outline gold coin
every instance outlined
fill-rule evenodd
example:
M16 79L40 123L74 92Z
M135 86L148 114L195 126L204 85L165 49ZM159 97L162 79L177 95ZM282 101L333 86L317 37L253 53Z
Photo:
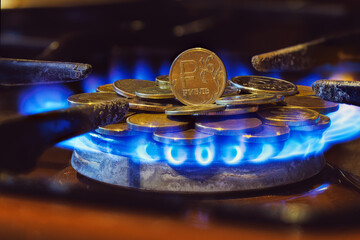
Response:
M251 133L245 134L241 136L240 140L244 142L255 143L264 143L277 142L284 141L288 139L290 135L290 128L285 126L274 126L266 125L264 124L261 131L255 133Z
M185 105L213 104L223 93L227 82L226 70L224 65L218 56L214 53L206 49L200 48L192 48L181 53L174 61L171 67L169 76L171 89L177 99Z
M299 85L297 85L298 93L297 95L306 96L314 96L316 95L314 91L313 91L311 87L307 86Z
M166 89L170 89L170 86L169 75L160 75L162 76L157 76L155 80L155 81L159 87L159 88Z
M270 107L257 112L258 115L262 118L263 122L269 125L278 126L303 126L315 124L319 118L319 113L313 110L301 107L292 107L288 106L286 107Z
M147 132L164 131L171 132L184 130L189 128L190 124L191 123L183 121L177 120L179 121L169 119L166 114L157 114L139 113L141 114L136 114L131 116L126 120L128 124L128 127L132 130Z
M225 107L227 108L223 111L211 112L209 112L203 115L210 116L227 116L240 115L254 112L258 111L259 106L255 105L253 106L246 106L234 108L228 108L228 106Z
M174 106L173 104L164 103L152 102L144 101L137 99L128 99L126 100L130 103L129 104L130 109L135 110L145 111L158 112L165 112L165 110Z
M167 88L160 88L157 86L153 86L155 87L149 87L138 89L135 92L136 96L141 98L150 99L169 99L174 98L174 94L172 93L171 89Z
M262 124L261 120L257 118L228 118L226 119L222 119L214 121L208 120L201 121L195 123L195 128L197 131L209 134L222 135L241 135L247 132L254 132L260 129Z
M319 119L315 124L311 125L302 126L296 127L291 127L291 130L294 131L305 131L310 132L320 130L326 130L330 125L331 120L330 119L328 116L320 114L320 118Z
M190 106L179 106L170 108L164 111L168 115L200 115L205 114L211 112L221 111L225 110L226 107L224 106L213 104L202 104L204 105Z
M97 92L95 93L84 93L73 95L71 96L67 99L71 106L72 105L88 105L97 104L105 102L114 101L124 99L116 94L117 93L105 93Z
M153 135L154 140L167 144L188 145L195 145L204 143L209 142L213 140L213 135L203 133L199 132L194 129L188 129L188 130L177 132L155 132Z
M123 123L119 123L103 126L104 127L100 127L95 131L97 132L104 135L117 136L131 136L136 135L136 132L129 129L127 123L125 122L121 122Z
M96 91L97 92L113 93L115 93L115 90L113 88L113 84L105 84L107 85L102 85L97 88Z
M116 92L117 93L122 96L131 98L135 98L136 96L135 91L136 93L136 90L147 87L151 87L156 86L156 83L152 81L143 80L135 79L121 79L123 80L118 80L113 83L113 87Z
M287 105L292 106L305 107L316 111L320 113L324 114L332 112L337 111L339 107L339 104L337 103L326 101L316 96L302 96L296 95L298 96L290 96L285 98L285 103L286 101Z
M273 103L279 101L279 100L275 94L265 94L259 93L261 94L248 94L233 96L220 98L216 100L216 104L225 105L253 105L266 104Z

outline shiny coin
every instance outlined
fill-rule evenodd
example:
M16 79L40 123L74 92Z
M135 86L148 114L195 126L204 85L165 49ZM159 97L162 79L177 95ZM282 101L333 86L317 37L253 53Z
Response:
M311 125L302 126L296 127L291 127L291 130L294 131L305 131L310 132L320 130L325 130L330 126L330 122L331 122L329 117L325 115L320 114L320 118L319 119L315 124Z
M185 105L192 105L209 104L214 103L216 99L220 97L223 93L226 85L227 79L225 66L216 54L206 49L200 48L192 48L181 53L174 61L171 67L169 76L171 89L177 99Z
M117 93L104 93L99 92L95 93L84 93L73 95L71 96L67 99L70 105L88 105L97 104L105 102L114 101L124 99L116 94Z
M97 132L104 135L117 136L131 136L136 135L136 132L131 130L128 128L128 124L125 122L121 123L120 123L108 125L101 127L100 127L95 131Z
M241 91L239 88L232 86L227 85L225 88L225 89L221 97L227 97L232 96L239 95Z
M146 132L165 131L169 132L180 131L189 128L190 124L189 122L181 121L177 121L169 119L166 114L155 114L139 113L141 114L136 114L131 116L126 120L128 124L128 127L133 130Z
M297 96L299 95L295 96L286 97L285 100L288 106L294 106L305 107L316 111L320 113L324 114L336 111L338 110L339 106L337 103L335 103L323 100L321 98L314 96Z
M264 143L277 142L284 141L288 139L290 135L290 128L285 126L274 126L266 125L264 124L261 131L255 133L251 133L245 134L241 136L240 140L244 142L255 143Z
M150 99L169 99L174 98L174 94L172 93L171 89L167 88L162 89L157 86L153 86L155 87L149 87L138 89L135 92L136 96L141 98Z
M163 103L159 103L144 101L136 99L128 99L126 100L130 103L129 104L130 109L135 110L145 111L158 112L165 112L165 110L174 106L173 104Z
M229 108L228 105L224 111L210 112L204 114L204 115L209 116L229 116L240 115L254 112L258 111L259 106L255 105L253 106L248 106L233 108Z
M213 140L213 135L203 133L199 132L194 129L190 129L188 130L177 132L155 132L153 135L154 140L167 144L188 145L195 145L204 143L209 142Z
M131 98L135 98L136 96L135 91L136 93L136 90L147 87L152 87L156 86L156 83L152 81L143 80L135 79L121 79L123 80L118 80L114 82L113 87L116 92L117 93L122 96Z
M308 86L298 85L297 84L298 94L296 95L307 96L314 96L315 94L315 93L312 89L312 88Z
M173 107L166 110L165 111L166 114L169 115L200 115L205 114L211 112L221 111L225 110L226 107L224 106L212 104L202 104L204 105L190 106L183 106Z
M197 131L209 134L222 135L241 135L247 132L254 132L261 129L262 123L260 119L256 118L227 118L229 119L215 120L217 121L206 120L195 123L195 128Z
M160 88L165 89L169 89L170 87L169 75L160 75L162 76L157 76L155 81L159 87Z
M262 118L263 122L269 125L280 126L291 126L289 127L298 126L302 126L315 124L319 118L319 113L313 110L305 108L299 107L292 107L288 106L286 107L270 107L257 112L260 117Z
M253 105L266 104L273 103L277 101L279 101L275 94L265 94L267 93L261 94L261 93L259 94L248 94L233 96L220 98L216 100L216 103L222 105Z
M115 93L115 90L113 88L113 84L108 84L100 86L96 89L96 92L100 92L111 93Z
M290 82L283 80L269 77L261 76L236 76L238 77L233 77L230 81L232 85L241 89L242 91L252 93L268 93L282 95L286 96L293 95L297 93L297 89L296 85Z

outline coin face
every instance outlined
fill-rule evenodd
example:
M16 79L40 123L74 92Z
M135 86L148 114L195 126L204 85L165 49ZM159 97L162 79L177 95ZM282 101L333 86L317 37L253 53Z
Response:
M320 113L324 114L332 112L337 111L339 107L339 104L332 102L326 101L316 96L301 96L298 95L294 96L290 96L285 98L285 102L290 106L294 106L305 107L316 111Z
M233 77L230 81L232 85L241 89L242 91L252 93L267 93L278 94L286 96L293 95L297 93L297 89L296 85L290 82L283 80L269 77L261 76L236 76L238 77Z
M96 131L97 132L104 135L117 136L131 136L136 135L136 132L129 129L127 124L126 122L122 122L122 123L113 124L104 126L103 127L99 127Z
M153 135L154 140L167 144L188 145L195 145L204 143L209 142L213 140L213 135L203 133L199 132L194 129L188 129L188 130L176 132L155 132Z
M157 76L155 80L155 81L159 87L160 88L165 89L169 89L170 87L169 75L160 75L162 76Z
M136 96L135 91L136 93L136 90L147 87L152 87L156 86L156 83L152 81L143 80L135 79L121 79L123 80L118 80L113 83L113 87L117 94L122 95L120 96L131 98L135 98Z
M250 104L256 105L263 104L267 104L279 101L277 98L277 95L273 94L259 93L255 93L253 94L246 94L234 96L220 98L216 100L216 103L222 105L252 105Z
M308 86L298 85L297 84L298 94L296 95L307 96L314 96L315 94L315 93L312 89L312 88Z
M158 103L146 101L144 101L137 99L128 99L126 100L130 103L129 104L130 109L135 110L145 111L158 112L165 112L165 110L174 106L173 104L163 103Z
M139 113L141 114L136 114L131 116L127 118L128 127L132 130L147 132L164 131L171 132L184 130L189 128L190 124L191 123L183 121L170 119L164 114L157 114Z
M165 111L166 114L169 115L200 115L211 112L221 111L225 110L226 107L224 106L213 104L202 104L204 105L188 106L183 106L173 107L166 110Z
M258 115L262 118L263 122L269 125L280 126L303 126L315 124L319 118L319 113L313 110L305 108L299 107L292 107L286 106L288 107L270 107L257 112Z
M261 129L262 123L260 119L256 118L226 118L214 121L208 120L201 121L195 123L195 128L197 131L209 134L222 135L240 135L249 132L254 132Z
M248 106L233 108L229 108L227 105L226 108L224 111L209 112L204 114L206 116L228 116L241 115L258 111L259 106L255 105L253 106Z
M216 54L206 49L200 48L192 48L181 53L174 61L171 67L169 76L171 89L177 99L185 105L192 105L209 104L214 103L216 99L220 97L223 93L226 85L227 79L225 66Z
M315 124L311 125L302 126L296 127L291 127L291 130L294 131L304 131L309 132L318 131L323 131L327 129L330 125L331 120L330 119L328 116L320 114L320 118L319 119Z
M105 102L114 101L124 99L116 94L117 93L105 93L97 92L95 93L83 93L70 96L67 100L68 100L69 104L74 105L88 105L97 104Z
M167 88L160 88L157 86L152 86L154 87L149 87L137 89L135 92L136 96L141 98L150 99L169 99L174 98L174 94L172 93L171 89Z
M284 141L288 139L290 135L290 128L285 126L272 126L264 124L262 126L262 130L258 132L245 134L241 136L240 141L252 143L264 143L277 142Z
M115 93L115 90L113 88L113 84L105 84L107 85L102 85L97 88L96 91L97 92L113 93Z

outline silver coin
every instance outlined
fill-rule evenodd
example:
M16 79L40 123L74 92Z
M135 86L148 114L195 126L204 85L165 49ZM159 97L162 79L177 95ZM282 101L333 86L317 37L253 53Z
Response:
M157 86L152 86L154 87L149 87L138 89L135 92L136 96L141 98L150 99L169 99L174 98L174 94L172 92L170 88L160 88Z
M118 94L125 97L131 98L135 98L136 96L135 91L136 93L136 90L147 87L152 87L156 86L156 83L152 81L143 80L135 79L120 79L122 80L118 80L113 83L113 87L117 94Z
M241 136L240 141L252 143L264 143L277 142L284 141L288 139L290 135L290 128L286 126L272 126L263 124L262 126L262 130L258 132L245 134Z
M252 94L248 94L233 96L220 98L216 100L216 104L223 105L253 105L266 104L273 103L279 101L276 96L278 95L273 94L259 93L256 93Z
M160 88L165 89L169 89L170 87L169 75L160 75L162 76L157 76L155 80L155 81L159 87Z
M285 96L294 95L297 93L297 89L296 85L292 83L285 80L268 77L262 76L236 76L238 77L233 77L230 81L233 86L240 88L243 92L256 93L269 93L283 95Z
M213 135L199 132L194 129L188 129L188 130L177 132L155 132L153 135L153 139L159 142L161 142L166 144L187 145L195 145L204 143L209 142L213 140Z
M183 106L173 107L165 110L165 113L168 115L202 115L211 112L221 111L225 110L226 107L221 105L211 104L201 104L203 105L187 106Z

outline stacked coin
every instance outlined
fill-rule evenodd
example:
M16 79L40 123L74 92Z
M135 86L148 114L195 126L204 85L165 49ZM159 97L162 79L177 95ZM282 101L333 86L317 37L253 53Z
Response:
M134 79L124 79L97 88L98 93L74 95L68 99L71 104L85 104L114 99L126 99L134 112L120 123L99 128L97 132L104 135L120 137L133 136L142 132L153 134L154 141L166 144L195 145L211 141L215 137L235 137L239 141L247 143L282 142L288 139L291 131L311 132L317 130L324 130L330 126L330 119L318 113L326 113L337 110L338 105L326 102L315 96L309 96L313 94L308 87L296 85L285 80L259 76L237 76L228 81L225 66L216 54L203 48L195 48L184 51L176 58L171 67L169 75L158 76L154 81Z

